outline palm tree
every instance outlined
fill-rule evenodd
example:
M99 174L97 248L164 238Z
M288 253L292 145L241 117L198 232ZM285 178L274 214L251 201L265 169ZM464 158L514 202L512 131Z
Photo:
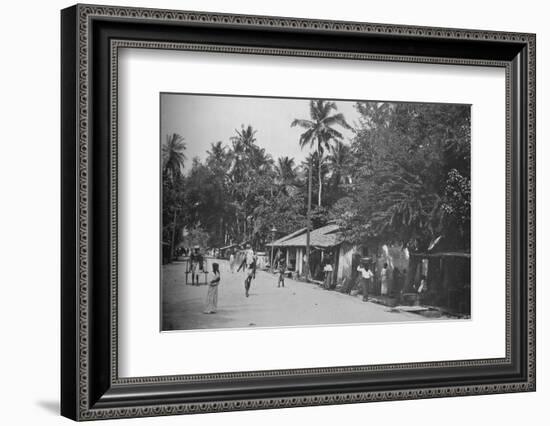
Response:
M317 151L313 151L308 154L301 163L301 169L304 174L304 178L306 179L310 172L311 167L311 175L316 174L315 179L312 175L312 185L319 184L314 180L318 179L319 173L321 176L321 180L325 181L328 175L330 165L328 161L330 159L326 156L322 156L319 160L319 158ZM320 167L320 173L318 172Z
M216 211L212 216L217 218L217 226L215 229L217 241L224 241L227 233L227 224L229 221L228 217L231 215L230 205L228 201L229 197L229 189L231 184L230 179L229 172L233 159L233 152L229 149L220 141L211 144L210 148L207 152L206 165L209 169L211 182L210 187L215 191L218 201Z
M269 153L265 149L260 147L256 145L252 145L249 150L247 159L249 166L258 172L259 174L264 175L272 171L273 159Z
M246 157L248 156L255 145L257 131L249 124L245 129L244 125L241 125L241 130L234 129L236 134L230 138L232 143L233 153L233 160L230 172L233 176L235 180L240 181L242 180L245 173L246 167L244 163L246 162Z
M222 164L226 164L228 159L228 154L226 148L221 141L215 143L211 143L210 150L206 150L207 156L207 162L215 165Z
M162 147L162 153L161 155L163 175L172 186L176 178L182 176L186 157L184 152L186 149L186 144L183 137L176 133L166 136L166 140ZM170 249L171 257L175 256L174 255L175 239L177 223L177 216L181 206L173 206L172 231Z
M210 150L205 151L207 152L206 164L220 181L226 183L229 177L229 173L234 159L233 151L225 146L219 141L215 143L211 143Z
M245 128L243 124L240 131L235 128L236 135L230 138L233 143L233 147L235 151L246 152L255 144L256 140L256 132L250 124Z
M254 196L259 184L259 177L264 177L272 171L273 158L262 148L256 144L256 132L251 125L246 126L242 125L240 130L235 129L235 135L230 138L232 145L232 154L233 158L229 174L232 184L232 195L236 200L233 205L236 215L237 229L239 229L239 223L243 225L243 236L246 238L253 235L249 232L254 221L254 216L250 215L254 208Z
M183 174L184 164L186 157L184 152L186 149L186 144L183 137L176 133L166 136L166 140L162 147L162 167L163 171L172 182L174 178Z
M275 166L276 180L277 184L282 192L286 193L287 195L292 192L295 188L296 181L297 177L297 169L294 158L286 157L279 157Z
M332 141L343 140L343 135L332 127L338 125L346 129L351 129L351 127L346 121L342 113L338 113L330 115L333 110L336 111L337 107L335 103L324 100L310 100L310 113L311 119L296 119L292 121L291 127L298 126L306 130L300 137L299 141L301 148L309 145L311 148L315 147L317 152L318 170L318 205L321 206L322 194L322 184L321 163L324 151L329 149Z
M335 188L342 184L350 183L349 167L351 156L351 151L350 146L339 140L330 148L330 152L327 159L331 169L331 176L330 178L333 183Z

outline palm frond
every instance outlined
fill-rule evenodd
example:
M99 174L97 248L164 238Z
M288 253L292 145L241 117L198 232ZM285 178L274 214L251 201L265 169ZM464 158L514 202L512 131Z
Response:
M177 175L181 175L183 173L184 163L187 157L184 152L186 149L186 144L183 137L176 133L165 136L166 140L162 147L161 157L163 170L167 172L172 178Z
M300 147L303 149L305 146L310 145L310 146L314 143L315 135L315 129L309 129L301 135L299 141Z
M326 127L327 126L328 127L334 125L339 125L344 128L350 130L353 128L346 122L344 115L341 113L336 114L331 116L327 116L324 121Z
M291 123L290 127L295 127L297 126L308 129L311 128L315 127L315 123L312 121L304 119L294 119Z

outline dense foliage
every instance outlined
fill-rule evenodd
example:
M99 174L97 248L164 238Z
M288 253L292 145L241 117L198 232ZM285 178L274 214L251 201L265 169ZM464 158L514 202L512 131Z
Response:
M294 158L284 157L275 159L258 144L258 133L251 125L243 126L224 142L212 142L204 161L194 158L189 170L183 170L185 155L185 141L180 135L169 135L163 145L163 240L173 246L184 240L208 241L200 245L216 247L249 241L258 249L274 237L272 229L277 229L277 238L307 225L308 178L310 166L312 179L312 221L314 228L335 219L353 242L400 242L414 249L425 250L436 237L444 236L447 246L458 249L469 249L470 212L470 107L463 105L370 102L358 102L355 106L361 117L352 139L346 142L338 129L351 128L333 101L313 100L310 104L310 118L295 118L289 125L301 127L304 131L296 143L310 152L299 165Z
M443 235L448 247L463 249L469 248L470 213L470 115L469 106L436 104L394 104L369 102L356 104L362 118L351 148L352 160L348 169L351 179L347 197L339 203L336 215L352 240L391 241L402 243L416 249L425 250L433 239Z

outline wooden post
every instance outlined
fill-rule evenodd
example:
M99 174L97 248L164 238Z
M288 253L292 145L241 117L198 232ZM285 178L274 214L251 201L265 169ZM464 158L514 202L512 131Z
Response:
M274 252L274 248L273 245L275 236L275 232L272 233L271 251L271 258L270 263L271 273L275 272L274 271L274 267L273 263L274 259L273 256ZM272 229L277 229L275 228L274 228Z
M286 253L286 267L288 270L289 260L289 256L291 248L289 248L291 247L287 248Z
M173 221L173 225L171 242L170 255L170 263L174 257L174 252L175 238L176 228L177 210L174 210Z
M308 191L307 223L306 240L306 255L305 272L305 276L307 282L310 278L310 238L311 216L311 209L312 175L312 160L310 157L309 168Z

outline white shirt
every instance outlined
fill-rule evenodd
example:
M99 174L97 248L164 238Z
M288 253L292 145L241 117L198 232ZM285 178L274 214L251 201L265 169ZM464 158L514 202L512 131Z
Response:
M326 272L332 272L333 270L332 266L330 265L332 264L328 264L324 267L323 271Z
M369 279L373 278L373 274L370 270L366 270L365 268L360 265L357 267L357 271L361 272L362 278Z
M251 265L254 259L254 253L252 249L248 249L245 254L246 258L246 266Z

